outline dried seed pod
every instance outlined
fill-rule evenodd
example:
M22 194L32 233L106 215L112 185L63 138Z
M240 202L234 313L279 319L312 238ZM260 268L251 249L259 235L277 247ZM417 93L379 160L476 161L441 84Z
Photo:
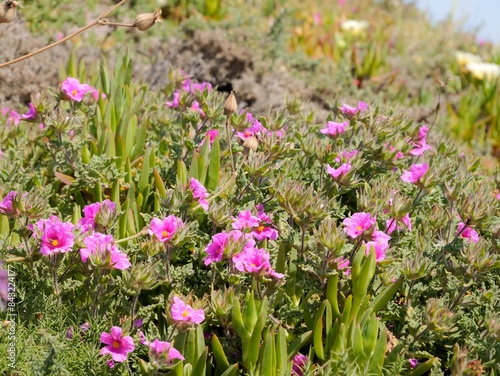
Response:
M226 116L230 116L237 111L237 104L235 96L236 90L232 90L225 102L224 107L224 113Z
M141 31L145 31L152 27L154 24L161 21L160 14L161 16L161 10L156 10L152 13L146 13L140 14L137 16L133 25L139 30Z
M0 23L10 23L14 18L16 14L16 8L21 6L21 2L11 0L7 0L0 4Z
M255 136L251 136L244 141L243 146L244 148L249 149L250 149L255 152L257 149L259 144L258 140Z

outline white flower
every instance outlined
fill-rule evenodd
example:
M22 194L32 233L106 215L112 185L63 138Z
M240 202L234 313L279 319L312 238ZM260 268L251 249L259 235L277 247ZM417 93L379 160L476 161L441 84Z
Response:
M459 66L462 68L466 66L470 63L480 63L481 61L481 57L477 55L468 52L460 51L456 51L455 53L455 57Z
M349 33L353 35L359 35L363 33L369 26L369 22L362 20L346 20L341 23L340 28L343 32Z
M471 62L466 65L466 70L475 78L479 80L485 80L492 81L500 78L500 66L496 64L491 63L477 62Z

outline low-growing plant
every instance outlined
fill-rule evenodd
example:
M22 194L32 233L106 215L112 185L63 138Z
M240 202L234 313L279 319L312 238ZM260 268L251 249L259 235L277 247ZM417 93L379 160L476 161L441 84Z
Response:
M0 205L3 319L0 347L7 355L0 363L3 373L64 374L220 375L443 374L447 372L496 375L498 360L498 261L499 198L496 183L482 172L479 161L459 153L445 139L432 144L427 139L433 125L417 124L392 110L361 101L355 106L340 104L324 123L316 121L314 112L303 110L300 101L291 100L259 117L237 107L237 97L220 94L207 82L198 83L181 72L170 71L170 84L159 92L133 79L131 58L127 52L119 57L112 72L103 59L98 77L91 82L69 63L69 77L58 87L34 95L28 111L21 115L10 110L1 119L0 187L3 199Z

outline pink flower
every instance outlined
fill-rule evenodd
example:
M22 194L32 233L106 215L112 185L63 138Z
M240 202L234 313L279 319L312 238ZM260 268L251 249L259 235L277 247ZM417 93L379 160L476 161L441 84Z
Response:
M148 231L150 235L155 235L159 242L165 242L169 241L173 237L177 230L181 228L183 224L181 219L174 216L175 215L170 215L162 220L157 218L153 218L150 224Z
M101 334L100 341L105 344L108 345L101 349L100 354L103 355L110 354L114 362L122 362L126 361L128 354L134 351L135 347L132 337L128 336L123 337L121 328L114 325L111 329L110 334L103 332Z
M195 112L198 112L202 118L206 116L203 110L202 110L198 101L194 101L192 104L190 109Z
M207 266L214 262L218 262L222 260L227 247L231 243L236 243L242 238L243 234L239 230L235 230L228 233L224 232L217 234L212 237L212 241L205 250L207 256L204 260L205 265Z
M259 241L266 239L276 240L278 237L278 231L271 227L263 225L265 224L260 224L257 228L250 232L250 233L253 237Z
M84 84L80 84L77 78L68 77L61 85L61 92L65 95L67 99L72 100L77 102L81 102L86 93L91 91L95 91L96 89L90 85Z
M417 141L413 142L413 149L408 153L411 155L415 156L419 156L423 155L425 151L430 150L433 148L427 144L426 141L426 135L428 131L428 127L426 126L422 126L419 130L418 136L417 137Z
M398 220L391 218L386 221L386 225L387 231L386 229L387 234L391 234L395 229L400 230L403 228L397 224L399 223L397 222L402 222L410 232L412 229L411 220L408 212L405 216L398 221Z
M176 108L180 106L180 94L181 94L179 90L176 90L173 95L173 99L172 101L168 101L167 100L166 105L171 108Z
M389 247L389 240L392 238L381 231L374 231L373 236L373 240L368 242L365 244L366 250L366 255L369 255L373 246L374 250L375 248L376 262L379 262L385 259L386 255L385 253Z
M1 112L3 113L1 114L7 117L7 120L6 125L9 126L12 124L17 125L19 125L21 119L21 115L14 110L12 110L9 108L3 108Z
M308 358L307 356L300 353L298 353L294 356L293 360L292 371L291 375L294 376L303 376L304 374L306 363L307 365Z
M196 310L182 301L179 297L173 297L173 304L171 308L171 315L173 320L177 322L184 322L192 324L199 324L204 321L205 317L203 309Z
M255 275L261 275L270 276L277 279L281 279L285 276L281 273L277 273L273 270L269 261L270 257L269 253L262 249L257 248L253 247L245 247L243 251L236 255L232 258L234 265L236 269L242 272L246 272Z
M500 194L499 192L496 196L496 199L499 200L500 200Z
M185 359L179 351L173 347L171 343L155 339L153 342L149 343L149 354L150 360L160 366L167 366L171 364L175 359L183 360Z
M317 12L313 14L313 20L314 24L318 26L321 25L322 21L321 13L319 12Z
M473 229L472 228L467 226L462 232L462 230L465 226L466 225L462 222L461 221L458 225L456 234L459 234L461 231L461 236L462 238L466 238L473 242L473 243L477 243L479 240L479 236L477 232Z
M216 137L219 135L219 131L216 129L210 129L212 130L207 131L204 139L201 141L200 146L204 145L205 139L208 135L209 139L210 145L212 145Z
M191 191L192 189L193 198L197 200L202 208L206 211L208 210L209 203L206 199L208 196L206 188L196 179L192 177L189 179L190 187Z
M346 122L339 123L331 121L327 121L327 128L324 128L320 130L321 133L332 137L336 137L343 133L348 124L347 120Z
M359 153L358 150L355 149L351 151L347 151L345 150L340 153L336 156L335 160L337 163L341 163L341 161L349 162L350 161Z
M98 267L111 268L122 270L128 269L131 265L128 259L128 256L116 248L112 235L105 235L101 233L94 233L91 235L86 237L84 241L86 248L79 249L82 262L86 262L90 258L93 265Z
M366 231L371 229L376 222L376 217L372 218L370 213L361 212L353 214L350 218L344 218L343 225L345 226L344 230L350 237L355 238L361 235Z
M181 87L183 91L188 92L194 94L196 94L196 92L202 92L206 89L211 92L212 88L212 87L211 83L207 82L198 83L194 82L187 76L186 75L186 79L183 83Z
M349 162L343 164L339 167L336 169L333 168L329 165L326 166L327 173L332 176L335 180L339 179L339 177L343 177L350 171L352 167L350 163Z
M102 99L106 99L106 95L105 93L101 93L96 89L91 92L91 97L92 95L93 100L97 102L99 99L99 95Z
M111 226L116 214L116 204L110 200L106 199L106 200L87 205L83 208L84 217L79 220L79 224L83 232L86 232L90 230L102 230L111 227Z
M348 269L350 263L349 259L344 259L343 257L339 257L334 260L337 265L337 269L339 270Z
M252 215L250 210L246 210L248 211L243 211L239 213L238 218L233 222L232 227L235 230L241 230L245 228L251 228L256 227L258 226L260 222L259 218Z
M340 108L340 110L345 117L349 119L352 119L355 115L368 109L368 104L364 102L360 101L359 100L357 107L352 107L344 103Z
M10 191L3 199L1 203L0 204L0 213L9 216L14 216L17 214L17 210L14 207L13 202L17 196L17 192L15 191Z
M72 232L74 225L68 222L63 222L56 216L52 216L48 219L40 219L35 225L33 229L36 237L40 236L41 242L41 247L40 252L46 256L57 253L64 253L72 251L72 248L74 244L74 236Z
M418 364L418 360L414 358L412 358L408 359L408 360L410 364L410 366L412 369L415 368Z
M26 114L21 115L21 119L26 120L36 120L38 114L36 109L33 104L33 103L30 102L29 105L29 109Z
M243 140L253 136L260 132L264 130L264 128L260 122L256 119L255 119L251 113L247 112L246 115L246 121L251 125L243 132L236 132L236 135Z
M425 163L421 164L415 164L411 166L409 172L408 170L404 170L404 172L401 177L401 179L405 182L411 183L413 184L417 183L420 178L428 171L428 165Z

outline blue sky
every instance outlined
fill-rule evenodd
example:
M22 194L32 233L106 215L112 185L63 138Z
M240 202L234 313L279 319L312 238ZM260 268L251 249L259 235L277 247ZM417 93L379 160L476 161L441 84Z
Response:
M500 43L500 0L412 0L420 8L429 11L430 19L435 21L444 19L448 14L454 10L456 20L464 19L468 21L465 24L466 29L471 30L479 28L478 37L493 42Z

